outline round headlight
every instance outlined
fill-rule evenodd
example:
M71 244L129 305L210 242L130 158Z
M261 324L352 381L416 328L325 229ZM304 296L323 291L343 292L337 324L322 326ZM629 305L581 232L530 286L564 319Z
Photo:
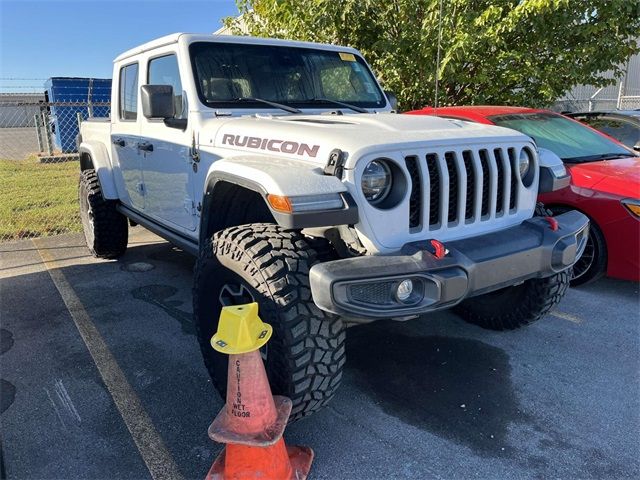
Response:
M391 190L392 178L391 170L388 164L383 160L372 160L365 168L362 175L361 186L365 198L371 203L375 205L385 199Z
M531 155L528 149L522 149L519 155L518 164L519 172L521 179L524 179L528 172L531 164Z

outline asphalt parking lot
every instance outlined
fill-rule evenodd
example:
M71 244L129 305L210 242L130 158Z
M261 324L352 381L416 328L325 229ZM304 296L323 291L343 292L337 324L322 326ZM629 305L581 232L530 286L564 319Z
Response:
M446 311L404 323L384 321L348 330L347 365L341 389L329 408L286 429L287 443L312 446L316 454L310 478L376 479L381 478L640 478L640 320L638 284L607 279L583 288L571 290L552 315L527 328L507 333L489 332L466 324ZM207 438L207 427L222 406L202 364L191 321L191 281L193 258L139 227L131 229L130 249L120 261L99 261L90 257L79 234L0 245L0 285L2 428L3 475L10 479L203 478L221 447Z

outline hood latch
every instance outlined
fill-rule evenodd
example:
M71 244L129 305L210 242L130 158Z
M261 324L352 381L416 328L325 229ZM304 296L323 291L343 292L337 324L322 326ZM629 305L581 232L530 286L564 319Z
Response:
M330 152L328 161L324 168L324 174L326 175L335 176L341 179L343 175L344 163L346 156L344 152L339 149L335 149Z

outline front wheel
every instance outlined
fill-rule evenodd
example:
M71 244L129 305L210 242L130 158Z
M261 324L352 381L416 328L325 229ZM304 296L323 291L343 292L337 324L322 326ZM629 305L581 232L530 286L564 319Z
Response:
M454 311L466 321L484 328L494 330L512 330L522 327L540 319L558 304L567 291L573 270L569 269L546 278L528 280L519 285L509 287L468 299L456 306ZM535 208L534 216L550 216L555 213L547 208L539 201Z
M313 303L308 278L309 269L316 260L316 255L301 235L272 224L251 224L226 229L217 233L201 250L195 269L194 290L194 317L198 338L205 364L214 385L224 399L226 395L228 356L213 350L209 342L217 327L222 306L255 302L259 304L260 318L274 328L273 336L261 351L273 394L289 396L293 403L291 420L296 420L317 411L329 402L339 385L345 360L345 330L340 318L322 311Z
M568 269L552 276L540 279L531 279L519 285L505 288L500 290L465 300L455 307L455 312L466 321L484 328L494 330L510 330L522 327L540 319L552 309L562 299L568 288L572 270Z
M576 262L573 267L573 276L571 280L571 286L574 287L587 284L596 281L606 274L608 258L606 241L602 232L596 223L590 218L589 232L586 244L582 255ZM553 207L552 210L555 215L569 211L569 208L559 207Z

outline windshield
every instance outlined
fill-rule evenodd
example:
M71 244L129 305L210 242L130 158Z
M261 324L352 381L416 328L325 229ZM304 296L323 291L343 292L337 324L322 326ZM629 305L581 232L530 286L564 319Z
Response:
M324 105L334 107L329 101L336 101L366 108L383 108L386 104L386 100L369 69L362 58L352 53L293 47L266 45L230 44L215 42L198 42L190 46L191 59L199 97L204 104L214 107L235 108L266 108L262 103L237 100L254 98L266 100L300 108Z
M633 154L620 145L579 123L556 114L550 113L532 113L530 114L519 114L492 116L488 118L497 125L517 130L533 138L538 146L552 151L564 161L575 162L595 161L618 156L632 156Z

